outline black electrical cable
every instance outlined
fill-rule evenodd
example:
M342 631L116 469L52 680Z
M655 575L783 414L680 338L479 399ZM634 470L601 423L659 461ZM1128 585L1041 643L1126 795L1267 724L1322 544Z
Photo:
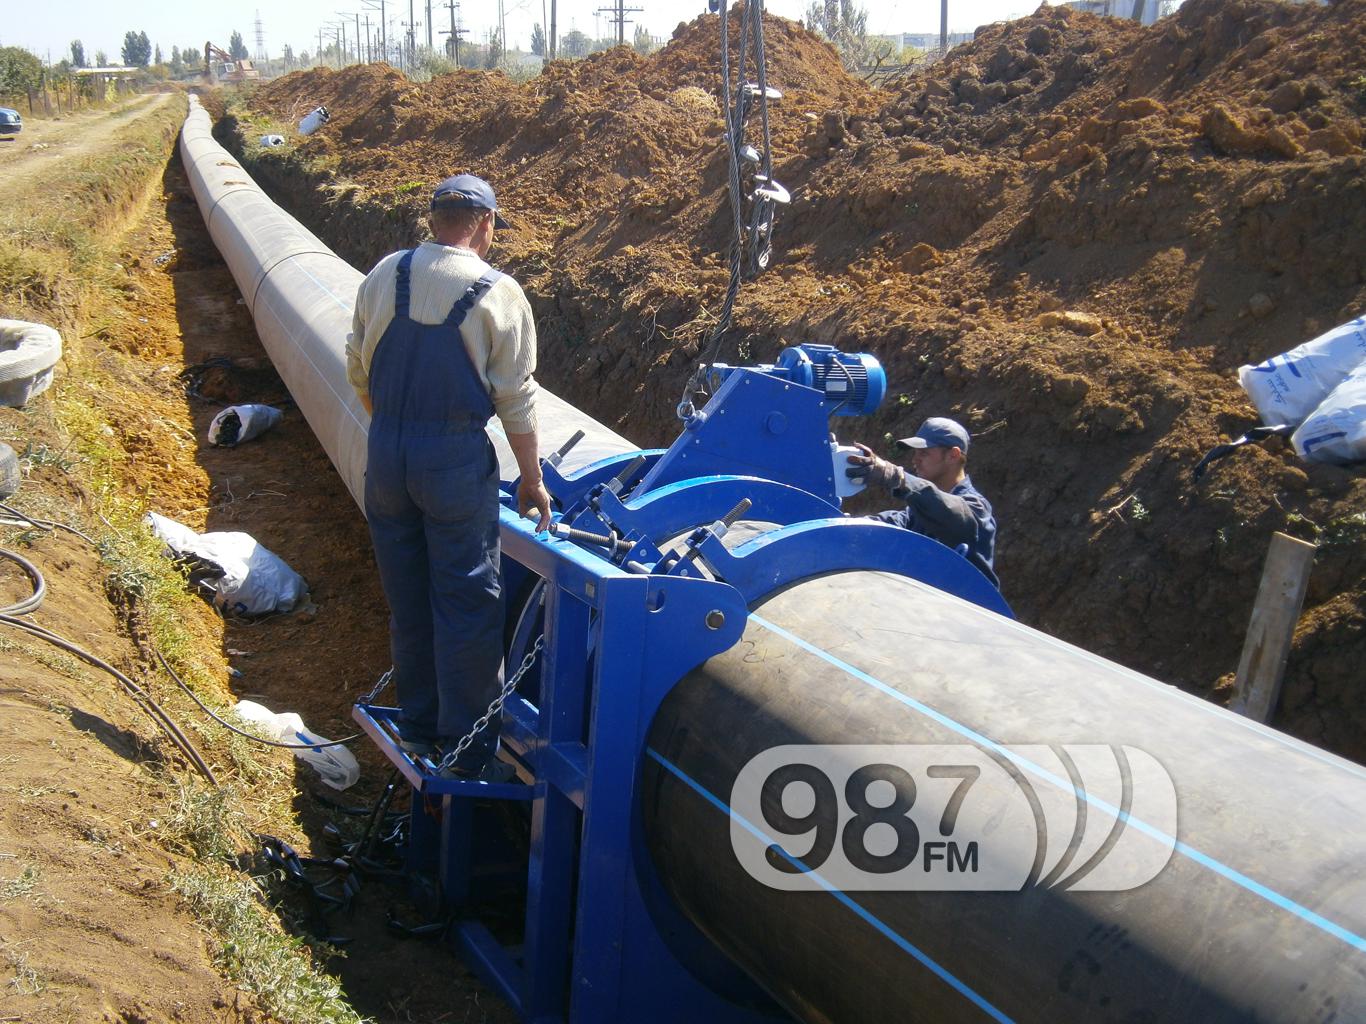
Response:
M181 751L195 768L216 788L219 784L212 770L194 745L160 706L142 687L116 668L67 639L30 621L0 611L0 623L16 628L62 649L113 676L138 705Z
M0 510L6 513L11 517L26 523L35 528L48 532L55 530L63 530L83 539L94 547L98 547L97 543L88 535L76 528L54 521L37 519L28 515L6 503L0 501Z
M0 609L0 622L39 638L72 654L114 676L139 706L182 752L196 769L216 787L218 783L211 769L192 743L159 705L133 680L106 662L58 634L20 616L28 615L40 607L46 591L45 578L35 565L12 551L0 548L0 557L20 565L30 578L33 588L32 594L24 600Z
M22 601L0 608L0 621L45 640L113 675L193 764L215 786L219 785L210 767L186 736L149 694L117 669L70 641L34 623L16 618L36 610L45 598L46 586L44 577L34 564L11 550L0 549L0 557L18 564L29 577L33 586L33 593ZM159 650L154 650L159 663L175 682L204 713L225 729L262 745L295 750L314 750L347 744L363 737L362 731L338 740L316 743L292 743L268 740L245 731L226 721L204 704L168 663ZM74 533L96 546L93 540L78 530L53 522L36 520L1 502L0 509L41 529L48 530L59 528Z
M35 565L16 553L5 549L0 549L0 557L13 562L20 566L29 577L33 590L29 597L8 606L0 607L0 614L11 616L25 615L37 609L41 604L45 596L46 586L44 578Z
M159 650L154 652L162 667L179 686L203 712L224 728L245 738L264 745L288 749L304 749L313 750L346 744L364 736L364 732L358 732L339 740L316 743L294 743L268 740L245 731L226 721L204 704L168 663Z

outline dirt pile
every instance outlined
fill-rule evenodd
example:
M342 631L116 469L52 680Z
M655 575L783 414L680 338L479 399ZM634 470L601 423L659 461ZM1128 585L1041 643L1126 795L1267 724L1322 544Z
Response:
M773 267L743 289L725 358L769 358L784 344L813 340L876 352L888 366L893 396L872 422L841 424L848 437L904 436L926 415L954 414L974 430L973 477L995 502L1003 525L999 561L1005 592L1025 621L1167 680L1207 693L1235 667L1269 534L1278 528L1321 542L1277 724L1363 760L1366 710L1353 667L1366 659L1366 485L1359 470L1305 465L1271 444L1219 464L1197 488L1189 471L1204 449L1255 422L1232 374L1238 363L1266 358L1366 309L1366 78L1359 70L1366 25L1364 0L1325 5L1189 0L1176 15L1150 27L1053 8L991 27L926 71L880 91L844 74L832 50L789 22L768 21L769 81L786 93L772 119L777 177L795 196L779 222ZM716 20L699 17L649 58L618 50L551 67L524 86L493 73L461 72L417 87L386 67L300 73L266 86L254 98L258 118L294 118L323 101L335 118L295 154L265 153L252 163L322 235L360 266L417 237L431 185L465 169L492 179L513 223L494 257L527 287L542 331L542 380L642 443L666 443L674 434L673 408L728 283ZM304 168L332 168L318 195Z

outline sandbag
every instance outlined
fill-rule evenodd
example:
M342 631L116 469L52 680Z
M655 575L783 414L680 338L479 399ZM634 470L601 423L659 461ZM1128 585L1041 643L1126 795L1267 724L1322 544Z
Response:
M259 544L249 534L238 532L213 532L201 534L169 518L149 512L146 519L154 534L167 545L172 554L217 568L222 574L211 582L214 605L226 614L256 615L277 611L289 611L306 602L308 594L306 581L278 556Z
M1366 363L1363 363L1310 414L1293 434L1291 440L1298 454L1306 460L1338 464L1366 461Z
M61 337L56 330L46 325L24 321L0 319L0 405L21 407L49 387L53 378L53 368L62 355Z
M330 121L330 113L325 106L321 105L308 114L299 122L298 130L301 135L309 135Z
M1265 425L1272 426L1286 424L1297 427L1355 370L1366 361L1366 316L1362 316L1256 366L1246 365L1239 368L1239 382L1255 406Z
M331 741L307 728L298 714L293 712L276 713L256 702L241 700L232 709L244 722L253 725L262 737L277 742L327 744ZM341 744L328 746L296 747L291 750L295 757L313 766L325 784L334 789L343 790L354 784L359 777L360 769L355 756Z
M258 404L233 405L222 410L213 418L207 432L207 440L211 446L232 447L257 437L280 422L283 417L282 411L271 406Z

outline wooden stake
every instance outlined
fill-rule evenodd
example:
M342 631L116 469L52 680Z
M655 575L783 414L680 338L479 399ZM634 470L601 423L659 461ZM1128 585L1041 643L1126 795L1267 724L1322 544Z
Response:
M1262 723L1269 719L1277 703L1293 635L1301 610L1316 549L1315 545L1278 532L1272 538L1235 681L1231 710Z

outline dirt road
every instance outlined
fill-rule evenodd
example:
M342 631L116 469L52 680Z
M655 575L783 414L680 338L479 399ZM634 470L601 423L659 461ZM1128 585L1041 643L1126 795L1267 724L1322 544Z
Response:
M0 143L0 179L8 190L26 180L50 171L56 165L95 151L106 144L112 134L138 117L163 105L171 99L172 94L139 95L122 106L85 111L56 120L36 120L26 122L22 132L9 142Z

